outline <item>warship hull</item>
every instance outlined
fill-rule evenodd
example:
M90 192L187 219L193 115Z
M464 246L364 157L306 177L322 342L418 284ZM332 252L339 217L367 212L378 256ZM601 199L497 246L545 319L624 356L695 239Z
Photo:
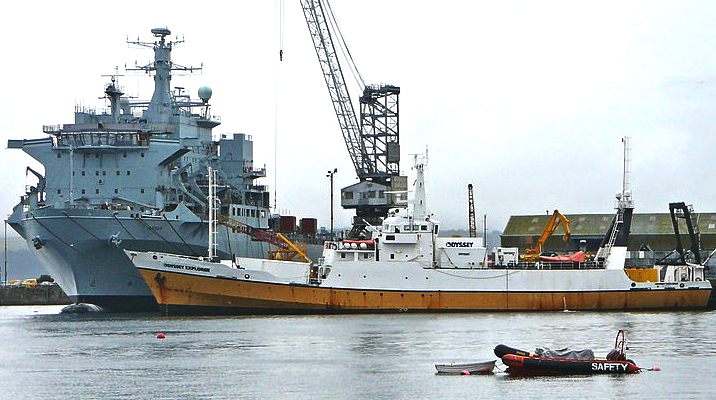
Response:
M136 312L157 310L157 304L149 288L125 254L124 249L142 251L160 250L195 256L206 255L207 223L202 221L188 222L112 216L110 211L94 210L90 212L84 210L76 211L48 209L44 214L38 211L10 224L27 240L28 246L73 302L91 303L113 312ZM268 244L251 240L248 236L230 233L228 229L218 229L219 253L225 257L238 256L265 257L268 250Z

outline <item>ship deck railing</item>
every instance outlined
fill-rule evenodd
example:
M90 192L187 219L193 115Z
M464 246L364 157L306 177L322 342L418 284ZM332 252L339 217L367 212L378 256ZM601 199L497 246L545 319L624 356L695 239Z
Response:
M149 147L149 140L150 134L146 133L132 132L81 132L83 133L59 134L53 137L53 147L60 148L72 148L76 149L99 148L145 148Z
M496 269L529 270L584 270L605 269L606 265L603 261L571 262L541 262L522 262L505 265L494 265L489 268Z

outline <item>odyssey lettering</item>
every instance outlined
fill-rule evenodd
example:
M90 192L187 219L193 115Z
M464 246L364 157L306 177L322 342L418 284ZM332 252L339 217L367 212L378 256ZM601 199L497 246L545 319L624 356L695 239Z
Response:
M473 243L471 242L447 242L446 245L448 247L463 247L461 248L468 247L472 247Z
M210 272L210 268L203 267L199 267L187 265L164 263L164 267L168 268L189 270L203 272Z

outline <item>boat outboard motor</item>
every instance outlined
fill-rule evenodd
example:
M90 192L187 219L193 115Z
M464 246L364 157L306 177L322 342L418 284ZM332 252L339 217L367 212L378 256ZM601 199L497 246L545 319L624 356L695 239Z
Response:
M529 352L509 347L505 345L500 344L494 348L494 352L497 357L501 358L505 355L510 354L528 357L532 356L533 354Z
M612 361L625 361L626 357L620 350L616 349L613 349L607 354L606 359Z

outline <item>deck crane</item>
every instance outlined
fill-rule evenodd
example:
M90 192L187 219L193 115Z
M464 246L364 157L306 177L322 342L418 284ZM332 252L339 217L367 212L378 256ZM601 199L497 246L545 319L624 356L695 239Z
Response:
M700 234L698 224L698 218L695 213L692 205L687 206L685 202L675 202L669 204L670 215L675 236L676 244L676 248L665 256L655 261L657 265L667 265L672 264L687 265L687 256L689 251L691 252L693 259L696 264L702 265L701 259ZM690 243L690 249L685 251L682 243L679 225L679 219L684 219L686 224ZM678 257L673 258L674 252Z
M218 214L218 223L226 226L231 229L249 236L254 240L265 242L278 248L275 250L269 250L268 254L269 259L292 260L297 256L309 263L313 262L306 254L306 249L300 247L292 242L280 233L275 233L251 226L228 216L222 214Z
M473 185L468 183L468 211L469 233L469 237L473 238L477 237L475 209L473 191Z
M360 182L342 189L341 194L341 204L344 208L356 210L351 237L358 237L368 224L381 225L381 218L386 216L390 208L405 207L405 200L400 197L407 189L407 177L400 176L399 167L400 157L398 99L400 88L392 85L365 85L362 80L343 38L328 0L301 0L301 4L313 43L349 155ZM357 118L336 49L336 43L345 56L351 72L364 90L359 98L360 110L360 120Z

